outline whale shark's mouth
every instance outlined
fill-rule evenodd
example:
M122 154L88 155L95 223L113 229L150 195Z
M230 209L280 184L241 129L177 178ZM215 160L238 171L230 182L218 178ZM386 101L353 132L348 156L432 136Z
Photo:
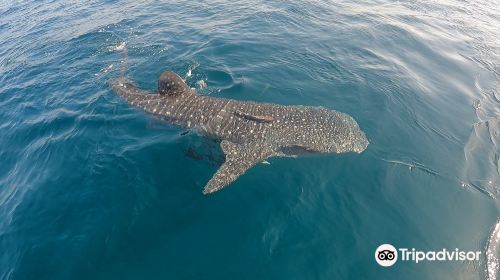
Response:
M361 152L365 151L369 144L369 142L366 138L364 141L361 141L356 145L355 152L359 153L363 153Z
M366 149L369 144L369 142L364 133L360 132L360 136L356 140L353 145L353 151L357 153L361 153Z

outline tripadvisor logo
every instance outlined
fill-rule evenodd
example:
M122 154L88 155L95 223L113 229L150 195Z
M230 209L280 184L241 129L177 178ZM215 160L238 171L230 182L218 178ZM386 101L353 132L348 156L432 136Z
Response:
M419 262L426 261L479 261L481 251L462 251L457 248L451 251L444 249L437 251L420 251L415 249L401 248L397 249L390 244L381 244L375 251L375 259L378 264L384 267L389 267L393 265L397 262L399 256L400 261L419 263Z
M395 247L390 244L382 244L376 249L375 254L375 258L378 264L382 266L387 267L391 266L395 264L398 258L398 253Z

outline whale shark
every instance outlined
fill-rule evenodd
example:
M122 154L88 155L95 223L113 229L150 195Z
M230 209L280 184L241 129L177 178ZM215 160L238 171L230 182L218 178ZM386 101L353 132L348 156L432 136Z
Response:
M355 120L347 114L321 107L296 105L290 106L277 104L235 100L198 94L195 90L189 87L182 78L172 71L166 71L161 74L156 91L143 90L135 86L133 82L123 77L118 78L111 82L112 89L130 104L165 120L175 126L194 130L202 135L219 140L225 161L205 186L202 194L209 194L220 190L229 185L253 166L271 157L287 156L291 157L311 153L341 153L350 152L361 153L367 148L369 141Z

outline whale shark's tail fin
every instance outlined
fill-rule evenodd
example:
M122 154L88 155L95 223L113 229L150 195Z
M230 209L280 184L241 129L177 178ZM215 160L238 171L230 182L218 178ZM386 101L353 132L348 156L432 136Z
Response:
M113 47L112 50L121 52L122 57L119 63L119 68L120 72L119 77L114 79L109 82L109 84L114 91L119 95L123 97L128 100L127 97L132 91L139 91L130 81L125 78L128 62L128 50L126 42L121 42L120 44Z
M117 48L118 50L122 50L122 59L120 65L120 78L123 79L125 78L128 62L128 50L127 46L125 42L122 42Z
M174 96L182 94L191 93L193 92L189 86L175 73L171 71L164 71L161 75L158 81L158 90L159 94L164 95Z

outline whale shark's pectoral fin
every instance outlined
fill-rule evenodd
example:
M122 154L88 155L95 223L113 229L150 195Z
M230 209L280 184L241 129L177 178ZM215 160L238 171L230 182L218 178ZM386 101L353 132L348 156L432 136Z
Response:
M239 110L237 110L233 113L237 116L241 118L247 119L252 121L265 123L269 123L274 121L274 117L273 116L261 115L255 115L246 113Z
M226 140L222 140L221 146L226 158L224 163L210 180L204 188L203 193L207 194L215 192L225 187L235 180L253 166L269 157L274 155L273 151L255 143L236 144Z

